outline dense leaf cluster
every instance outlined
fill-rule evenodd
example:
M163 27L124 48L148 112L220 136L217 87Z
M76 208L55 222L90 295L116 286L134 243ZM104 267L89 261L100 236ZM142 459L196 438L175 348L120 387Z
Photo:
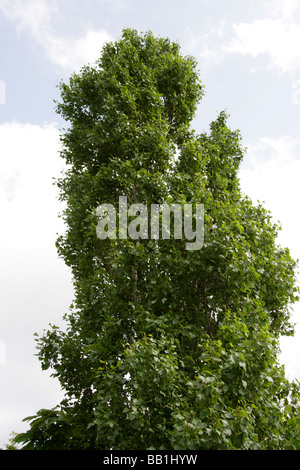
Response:
M260 205L255 206L241 191L238 177L239 165L244 155L239 132L229 130L225 111L219 114L207 133L198 134L189 127L203 91L194 58L181 56L178 43L126 29L118 42L106 44L96 67L86 67L71 77L68 84L61 83L61 100L56 109L70 125L62 137L62 155L70 167L58 182L61 198L67 204L64 214L66 233L57 240L58 252L72 270L76 298L65 318L67 325L66 332L54 326L38 338L38 353L43 369L51 369L65 392L65 400L53 410L40 410L36 416L28 418L30 430L16 438L28 449L292 449L300 447L298 400L299 392L297 384L289 383L278 360L278 341L281 335L294 332L290 320L290 307L297 299L295 264L288 251L275 244L279 227L272 223L270 214ZM202 203L205 208L205 244L199 251L186 251L184 239L97 239L95 209L101 203L110 203L117 207L120 194L126 196L129 204L192 203Z

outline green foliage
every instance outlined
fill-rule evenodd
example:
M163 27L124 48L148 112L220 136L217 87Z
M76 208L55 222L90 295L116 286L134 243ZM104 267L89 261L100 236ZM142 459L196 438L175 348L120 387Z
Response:
M62 155L70 167L57 183L66 206L63 216L66 223L66 233L57 240L58 253L72 270L75 293L74 303L65 317L67 326L64 332L54 325L37 338L38 354L43 369L51 369L65 391L65 399L54 410L41 410L28 420L31 429L16 438L27 449L300 449L299 432L298 384L285 379L284 368L278 363L279 337L294 333L290 320L291 306L298 299L295 274L296 264L289 252L275 243L279 227L272 223L271 216L261 205L255 206L241 191L238 177L239 165L244 155L239 132L228 129L226 112L221 112L211 126L209 132L198 135L189 126L203 92L194 58L181 56L178 43L125 29L120 40L106 45L96 67L85 67L60 86L62 100L56 109L70 125L62 137ZM128 204L141 203L146 205L177 202L202 203L205 207L205 244L200 251L186 251L185 240L97 239L94 209L101 203L110 203L117 207L119 195L127 196Z
M0 449L1 450L18 450L16 439L17 437L17 433L13 432L10 434L9 443L7 444L5 444L5 449Z

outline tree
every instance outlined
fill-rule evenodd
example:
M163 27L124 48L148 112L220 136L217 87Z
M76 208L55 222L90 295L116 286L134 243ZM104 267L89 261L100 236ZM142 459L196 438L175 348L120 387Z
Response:
M87 66L60 85L61 102L57 103L57 112L70 124L62 136L62 155L69 167L57 182L61 199L66 202L64 217L67 232L57 240L58 253L72 270L75 298L65 319L67 326L65 332L54 325L37 338L38 355L43 369L51 369L65 392L64 400L53 410L41 410L29 419L30 429L16 438L27 449L294 449L300 447L298 402L299 392L298 383L288 381L278 359L280 336L294 334L290 318L292 304L297 300L296 265L288 250L277 245L276 238L280 227L272 222L270 213L260 204L256 205L241 191L238 175L240 162L244 156L240 133L229 129L225 111L219 114L206 133L197 134L190 126L203 92L195 59L181 55L178 43L154 37L152 33L138 34L136 30L125 29L120 40L105 45L96 67ZM127 197L128 205L141 204L150 209L151 204L205 204L205 243L201 249L186 250L186 238L176 238L170 229L170 238L123 237L117 224L114 238L97 237L98 218L95 209L103 203L118 207L120 196Z

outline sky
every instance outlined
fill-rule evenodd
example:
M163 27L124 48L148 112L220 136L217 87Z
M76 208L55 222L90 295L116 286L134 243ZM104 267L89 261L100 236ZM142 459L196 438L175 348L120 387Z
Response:
M152 31L154 35L180 42L182 54L196 57L205 93L193 122L193 128L199 133L209 130L209 125L223 109L230 115L229 124L232 130L239 129L247 152L240 170L242 191L251 197L254 203L260 200L282 226L277 243L289 248L294 259L300 258L299 232L300 226L298 205L300 197L300 0L253 0L246 2L233 0L0 0L0 278L0 448L7 443L11 432L21 432L28 428L21 420L43 408L51 408L58 404L63 396L58 383L48 372L42 371L36 353L35 332L40 333L51 324L62 325L62 319L73 299L71 273L56 253L55 240L64 230L59 214L62 208L53 179L59 177L65 165L59 155L59 136L65 124L55 112L54 100L59 99L58 83L78 71L82 65L91 64L100 56L102 47L107 41L118 40L124 28L133 28L141 32ZM297 325L294 338L282 338L280 357L288 377L300 379L300 303L294 307L293 319Z

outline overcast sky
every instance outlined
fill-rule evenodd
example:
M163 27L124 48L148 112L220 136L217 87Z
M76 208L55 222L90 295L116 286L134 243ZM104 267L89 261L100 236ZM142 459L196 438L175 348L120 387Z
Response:
M34 332L40 332L51 323L60 325L73 297L71 277L62 260L58 259L55 246L56 234L64 230L57 214L62 210L51 178L59 176L63 163L58 154L60 130L64 125L55 113L53 100L58 98L57 82L98 58L103 44L120 36L124 27L131 27L143 32L150 30L156 35L180 41L183 53L197 58L206 94L199 106L193 125L197 132L206 131L221 110L226 109L230 115L229 124L232 129L240 129L247 152L240 174L243 191L255 200L263 201L283 227L278 242L289 247L294 258L300 258L299 234L300 154L300 0L288 0L132 0L0 0L0 215L1 219L0 250L0 447L7 443L10 432L20 432L28 427L21 420L43 408L50 408L58 404L62 396L58 383L41 369L35 354ZM300 378L300 324L294 337L282 341L282 358L289 376ZM298 304L294 310L295 322L300 320L300 308Z

